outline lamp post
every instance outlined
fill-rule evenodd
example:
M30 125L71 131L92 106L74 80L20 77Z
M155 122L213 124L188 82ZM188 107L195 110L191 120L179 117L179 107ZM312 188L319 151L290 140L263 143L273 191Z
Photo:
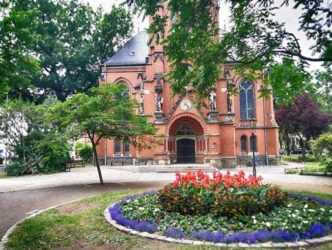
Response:
M252 118L251 120L250 118L250 123L252 131L250 143L252 148L252 160L253 172L253 176L257 177L256 176L256 169L255 154L256 140L255 133L256 123L256 119Z

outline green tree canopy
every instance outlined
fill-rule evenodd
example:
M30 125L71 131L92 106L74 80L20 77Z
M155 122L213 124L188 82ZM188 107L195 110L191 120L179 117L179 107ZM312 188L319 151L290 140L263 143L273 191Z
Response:
M219 39L219 32L216 23L217 18L214 14L214 10L218 8L219 1L213 0L173 0L167 1L145 0L138 1L134 0L125 1L137 11L141 11L153 18L154 22L149 31L158 42L167 44L166 51L172 69L168 76L176 93L181 93L186 85L191 84L199 96L206 96L219 77L222 63L232 61L235 65L234 69L242 76L249 78L261 78L259 71L273 63L276 56L297 59L304 61L332 62L331 24L332 12L330 7L326 1L314 0L305 1L301 0L290 1L286 0L280 2L273 0L229 0L232 20L232 28ZM302 9L302 14L299 19L300 25L299 29L306 33L307 39L311 39L314 43L312 50L314 57L304 55L297 38L294 34L287 31L284 24L276 21L274 12L283 6L287 6L294 9ZM164 36L167 18L176 19L167 37ZM167 10L168 16L161 16L159 11L163 4Z
M98 159L97 150L97 146L102 138L118 138L127 139L134 144L139 143L136 139L146 135L154 135L156 130L147 120L145 117L137 115L135 111L137 107L137 103L129 99L125 93L127 90L125 85L121 84L108 84L98 88L93 88L87 93L78 93L62 103L57 103L51 110L49 119L71 135L74 137L86 135L90 139L101 184L103 184L103 180Z
M10 85L13 89L12 95L21 95L27 98L39 96L43 97L49 94L55 94L58 100L63 101L69 96L86 90L97 85L100 72L100 65L108 56L112 56L117 49L122 46L131 35L132 27L131 15L123 8L114 6L110 13L104 13L100 10L94 11L90 5L73 0L3 0L3 14L5 19L0 22L7 24L5 30L0 29L8 39L0 45L4 52L9 53L10 57L5 54L0 62L6 66L0 70L6 70L8 76L17 76L17 79L8 77L1 81L6 81L6 86ZM26 89L29 82L34 86L36 90ZM37 75L32 73L39 64L40 70ZM25 88L16 88L16 84L19 87L23 85ZM13 34L19 39L13 40Z

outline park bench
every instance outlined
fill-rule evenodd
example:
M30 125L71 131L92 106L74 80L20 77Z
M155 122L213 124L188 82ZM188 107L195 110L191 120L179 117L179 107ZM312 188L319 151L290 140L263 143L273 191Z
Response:
M132 163L132 158L122 157L114 157L109 159L108 158L107 163L112 166L115 165L131 165Z
M149 158L136 158L135 161L135 165L148 165L148 164L153 162L153 159Z
M67 162L64 167L63 171L70 171L72 167L73 168L74 168L78 166L83 167L85 167L85 161L83 160L72 160L68 162Z

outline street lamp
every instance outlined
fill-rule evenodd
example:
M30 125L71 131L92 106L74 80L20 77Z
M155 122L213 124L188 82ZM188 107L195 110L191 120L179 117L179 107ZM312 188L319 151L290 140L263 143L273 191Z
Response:
M252 160L253 172L253 176L257 177L256 176L256 168L255 155L256 139L255 134L256 124L256 120L257 119L253 118L249 120L251 129L252 129L252 132L250 140L250 144L252 148Z

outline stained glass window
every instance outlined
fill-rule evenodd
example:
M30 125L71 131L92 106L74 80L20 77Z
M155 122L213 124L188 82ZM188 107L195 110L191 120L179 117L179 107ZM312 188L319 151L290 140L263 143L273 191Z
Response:
M244 120L251 119L255 117L254 102L254 97L253 84L249 82L242 82L240 85L240 119Z

